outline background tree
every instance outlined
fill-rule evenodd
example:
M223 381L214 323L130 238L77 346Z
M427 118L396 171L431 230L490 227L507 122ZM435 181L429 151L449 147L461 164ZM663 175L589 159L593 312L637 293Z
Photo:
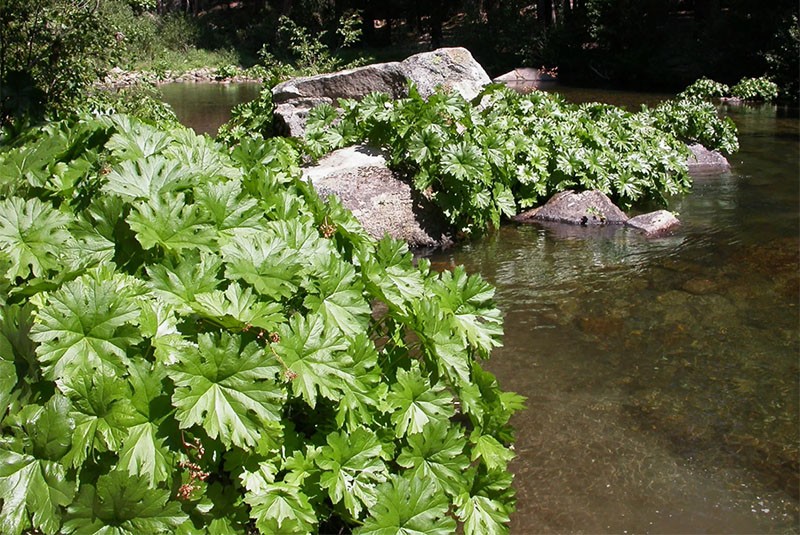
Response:
M85 0L3 0L0 4L0 121L7 122L12 115L22 113L41 116L47 109L62 107L75 98L104 71L109 55L116 47L115 31L105 24L99 10L100 2Z

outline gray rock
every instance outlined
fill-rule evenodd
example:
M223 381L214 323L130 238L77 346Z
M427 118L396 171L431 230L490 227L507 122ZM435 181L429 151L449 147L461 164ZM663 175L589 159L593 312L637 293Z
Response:
M536 81L553 82L558 79L550 73L540 69L532 68L518 68L499 76L493 79L494 82L499 82L503 83L510 82L531 82Z
M426 98L432 94L438 86L460 93L464 98L471 100L491 81L486 73L465 48L445 48L415 55L401 62L393 62L378 64L326 74L293 79L277 85L273 90L273 100L276 105L275 114L275 125L278 132L293 137L303 136L306 119L310 109L323 102L335 104L338 98L360 99L373 92L383 92L395 99L407 96L407 80L413 81L421 95Z
M656 211L636 216L629 219L625 222L626 226L634 228L644 232L647 236L652 236L664 234L670 232L680 225L680 221L670 212L665 209Z
M711 151L699 144L693 144L688 146L692 153L687 162L688 166L689 174L693 176L704 176L720 174L730 171L730 165L728 161L722 154L717 151Z
M448 227L439 209L428 199L414 190L409 182L396 174L386 164L386 157L381 152L366 146L354 146L335 151L319 161L317 165L304 169L304 178L309 180L322 198L332 195L337 196L345 207L349 209L373 238L380 239L386 234L406 241L411 247L420 248L446 247L452 244L452 238L448 233Z
M540 221L547 221L586 226L611 225L623 224L628 218L605 194L597 190L587 191L577 193L571 190L566 190L555 195L544 205L516 216L514 220L521 222Z
M413 55L401 62L401 68L407 78L414 82L422 97L426 98L433 94L438 86L448 91L455 91L468 100L474 99L486 85L491 84L491 79L482 67L465 48L456 47L454 48L443 48L430 52Z

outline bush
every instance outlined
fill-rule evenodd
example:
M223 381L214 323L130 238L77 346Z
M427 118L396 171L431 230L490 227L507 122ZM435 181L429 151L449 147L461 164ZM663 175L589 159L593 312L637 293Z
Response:
M767 78L761 77L759 78L744 78L731 88L731 95L742 100L753 101L763 101L770 102L776 99L778 95L778 88L776 84Z
M522 406L522 397L504 391L480 364L500 342L503 324L488 283L460 268L439 274L424 259L415 264L405 245L387 238L376 244L334 198L324 203L301 178L296 153L285 140L244 140L232 152L185 129L160 130L122 115L50 124L27 133L0 154L0 348L0 465L0 530L5 534L42 533L363 533L505 533L514 501L508 464L514 455L509 417Z
M96 8L98 3L63 0L5 0L0 5L0 123L6 123L14 116L32 114L41 118L45 112L65 110L79 100L84 90L102 74L107 66L107 58L114 55L116 48L114 33Z
M559 96L540 92L522 95L502 86L491 86L472 104L455 94L438 93L424 101L412 86L409 98L393 101L385 95L373 94L359 102L340 101L343 111L341 117L331 106L321 105L309 114L305 143L309 153L317 157L331 149L365 141L384 148L391 153L391 163L413 177L415 187L422 192L431 189L434 200L461 233L478 233L490 226L497 227L502 218L515 215L520 208L532 206L556 192L568 189L599 189L627 206L652 200L665 203L664 197L687 191L690 185L686 167L687 149L672 131L659 129L655 118L650 111L634 114L613 106L600 104L570 105ZM703 115L702 119L717 122L718 118Z

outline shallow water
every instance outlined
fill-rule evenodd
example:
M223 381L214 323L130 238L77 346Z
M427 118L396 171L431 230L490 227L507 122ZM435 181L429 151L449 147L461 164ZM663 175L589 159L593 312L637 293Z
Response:
M513 465L519 507L512 519L512 533L798 533L799 365L800 354L798 180L800 156L797 118L778 118L773 107L733 109L729 112L740 129L741 151L731 158L732 173L695 180L693 193L672 202L684 225L672 236L651 240L624 229L592 229L551 226L507 226L488 238L436 256L433 261L465 265L497 286L497 301L505 316L505 344L487 365L504 387L528 396L528 409L516 417L518 458ZM644 96L566 91L568 99L605 101L638 107Z
M163 100L173 108L180 122L192 128L199 134L215 135L220 125L228 121L230 117L232 107L238 104L252 100L258 97L262 84L254 83L171 83L159 86Z
M797 309L800 298L800 141L797 118L783 118L771 107L728 109L740 129L741 151L731 158L732 172L696 180L692 193L671 203L684 225L672 236L649 240L627 230L507 225L490 237L432 257L439 265L464 264L497 286L497 301L505 316L505 343L487 364L505 388L528 396L528 409L516 416L518 458L512 464L519 503L512 521L512 534L565 533L798 533L798 445L800 441L800 316ZM185 123L201 132L214 132L228 114L214 111L257 96L257 87L247 94L232 86L164 86L165 96ZM666 96L557 89L569 99L602 101L637 109L641 103L654 104Z

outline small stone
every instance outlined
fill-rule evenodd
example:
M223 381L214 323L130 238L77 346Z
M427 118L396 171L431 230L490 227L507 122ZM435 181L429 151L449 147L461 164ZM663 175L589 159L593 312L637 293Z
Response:
M682 285L682 289L687 292L696 295L704 295L716 291L717 285L714 281L704 278L694 278L687 281Z
M648 236L654 236L664 234L670 232L680 225L680 221L670 212L666 210L659 210L652 212L636 216L627 220L624 225L643 231Z

